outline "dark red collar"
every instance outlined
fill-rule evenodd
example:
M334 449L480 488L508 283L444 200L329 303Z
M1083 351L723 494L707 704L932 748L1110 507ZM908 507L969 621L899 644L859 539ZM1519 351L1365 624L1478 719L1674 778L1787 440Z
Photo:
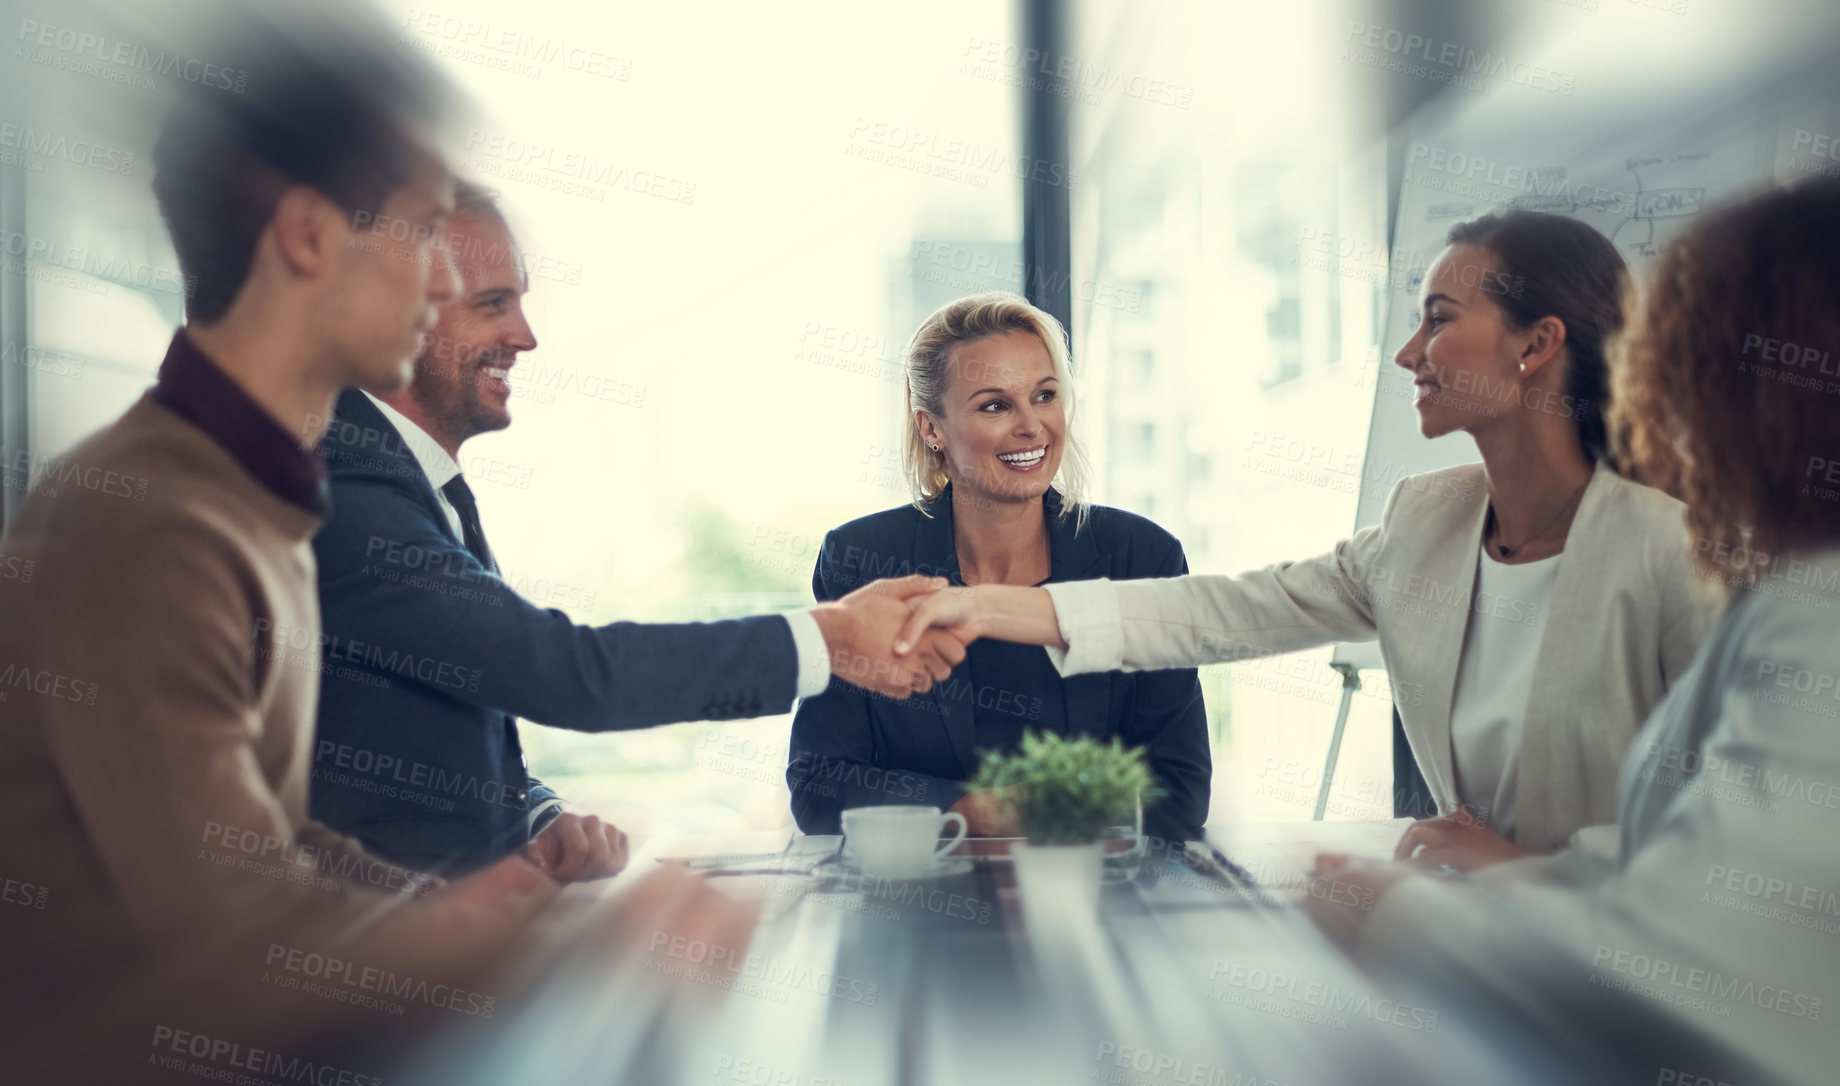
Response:
M193 344L183 328L176 332L158 373L158 380L150 395L153 400L201 430L228 453L263 486L285 502L323 517L330 510L325 467L317 455L309 451L225 372Z

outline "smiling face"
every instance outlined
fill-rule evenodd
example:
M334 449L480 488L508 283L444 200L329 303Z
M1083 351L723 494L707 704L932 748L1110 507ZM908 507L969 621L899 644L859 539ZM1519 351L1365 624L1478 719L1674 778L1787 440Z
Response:
M1066 425L1059 378L1048 349L1034 333L1016 330L959 344L951 351L941 417L916 410L916 425L929 446L936 445L957 494L1005 503L1039 500L1048 489L1060 466Z
M1415 374L1415 405L1422 435L1435 438L1455 431L1473 432L1510 413L1519 404L1528 336L1508 327L1490 289L1501 283L1492 253L1478 246L1460 244L1446 249L1429 269L1421 286L1419 327L1394 358L1397 364Z
M455 446L478 434L510 426L508 375L520 353L538 345L520 304L528 281L519 265L516 245L507 227L490 214L456 215L448 226L448 247L460 271L461 294L442 309L417 361L410 393L432 437Z

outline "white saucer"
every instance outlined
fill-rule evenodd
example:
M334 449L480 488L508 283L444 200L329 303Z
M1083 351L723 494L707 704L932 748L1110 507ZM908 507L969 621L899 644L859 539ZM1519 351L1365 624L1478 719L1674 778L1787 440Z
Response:
M862 879L879 879L891 881L917 881L966 874L974 868L970 859L959 857L942 857L932 865L917 871L898 874L874 874L867 872L846 859L835 859L819 865L811 871L812 875L820 877L836 877L845 876Z

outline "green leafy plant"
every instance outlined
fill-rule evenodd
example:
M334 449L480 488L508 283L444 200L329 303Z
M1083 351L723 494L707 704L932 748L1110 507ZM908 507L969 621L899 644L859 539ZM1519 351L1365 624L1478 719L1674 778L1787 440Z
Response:
M1104 744L1087 735L1066 739L1054 733L1026 732L1018 752L1011 754L987 750L970 785L973 789L988 790L1013 809L1021 829L1031 843L1044 845L1081 844L1098 841L1106 828L1133 822L1139 802L1149 803L1161 794L1139 748L1126 749L1117 737Z

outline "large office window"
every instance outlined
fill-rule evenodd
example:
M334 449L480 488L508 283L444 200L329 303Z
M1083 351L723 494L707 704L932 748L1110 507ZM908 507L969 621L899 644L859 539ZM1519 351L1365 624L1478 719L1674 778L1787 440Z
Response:
M148 386L182 312L186 289L148 188L147 131L152 126L151 97L122 101L119 90L86 74L51 67L37 52L21 53L25 61L9 72L8 154L0 157L0 417L0 436L4 436L4 514L10 514L56 458L84 436L115 418Z
M1385 277L1385 154L1380 125L1363 111L1333 46L1342 27L1323 6L1145 5L1115 0L1079 0L1066 55L1041 63L1038 74L1057 81L1069 99L1074 170L1071 281L1084 430L1096 449L1101 500L1154 518L1184 541L1191 570L1226 574L1319 553L1347 534L1353 522L1379 349L1376 338ZM1310 817L1342 683L1324 650L1218 666L1202 672L1216 738L1213 820ZM1326 818L1392 817L1388 697L1384 676L1371 675L1355 703ZM1237 61L1256 54L1304 58L1277 81L1270 66Z
M1015 85L1018 18L1010 3L868 4L840 1L788 8L747 4L619 5L398 4L402 37L441 60L478 100L485 115L465 141L461 169L500 190L536 272L527 304L540 345L513 373L513 427L467 444L462 457L507 576L528 595L589 621L709 619L807 605L817 548L828 528L908 501L897 454L902 426L902 347L921 318L953 296L1022 285L1019 108ZM785 773L789 716L752 721L589 736L524 726L530 766L570 797L639 831L721 832L789 823ZM561 39L597 58L585 71L522 59Z

